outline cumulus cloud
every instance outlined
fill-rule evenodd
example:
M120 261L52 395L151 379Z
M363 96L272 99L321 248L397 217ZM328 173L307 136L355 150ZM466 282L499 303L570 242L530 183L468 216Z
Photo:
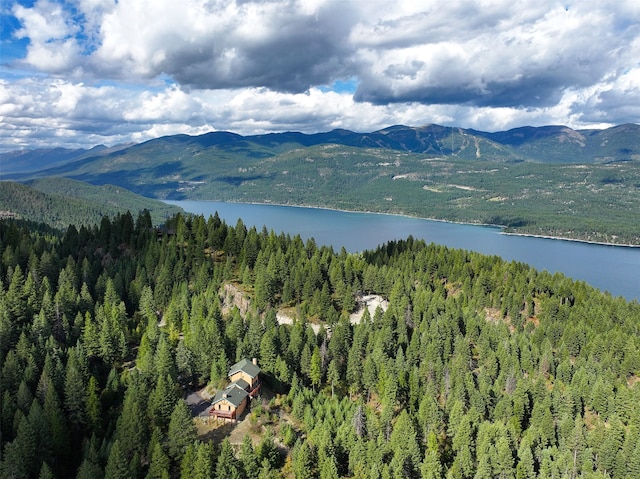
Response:
M24 26L15 33L17 39L28 38L30 42L24 62L39 70L54 73L66 72L76 67L80 58L80 48L74 37L80 30L60 4L53 3L47 0L39 0L29 9L18 4L14 6L13 13Z
M424 12L411 17L382 23L366 30L361 26L357 33L365 65L361 70L361 81L355 99L380 103L414 101L429 103L462 103L483 106L547 106L558 102L566 89L585 87L598 82L629 61L627 43L639 33L635 25L622 25L614 12L595 9L584 1L574 8L559 6L546 10L540 10L540 2L531 3L530 8L523 8L523 2L496 2L493 6L500 6L482 13L476 8L469 8L469 19L462 15L453 15L454 25L446 24L441 13ZM516 10L523 9L527 14L524 19ZM416 37L418 31L424 32L422 39Z
M215 2L159 0L123 0L103 18L102 41L94 56L96 67L116 70L121 75L131 71L142 76L153 77L160 74L168 74L182 85L187 87L219 89L243 87L266 87L278 91L302 92L311 87L348 75L352 48L347 40L354 15L346 1L305 2L290 0L274 0L261 2L221 0Z
M27 7L18 3L9 9L19 26L10 34L28 43L23 57L9 58L0 70L0 111L4 146L52 141L113 143L129 139L145 139L159 133L197 133L217 128L249 133L286 130L319 131L337 127L365 131L394 124L444 123L493 131L528 124L560 123L578 127L638 121L640 100L640 4L633 0L606 1L496 0L459 0L450 2L403 0L185 0L38 0ZM354 85L353 90L332 91L331 85Z
M377 130L393 124L419 125L432 123L464 126L484 130L501 130L525 124L561 124L570 119L574 127L589 124L572 110L578 102L594 101L598 92L586 97L567 96L560 104L547 108L525 110L511 107L494 108L463 105L427 105L416 102L381 105L355 101L350 93L311 88L307 92L294 94L262 88L211 90L184 90L174 85L157 86L151 91L141 87L124 86L116 83L97 86L58 79L50 80L38 78L11 82L0 81L0 145L3 150L57 146L90 147L99 144L113 145L133 141L139 142L164 135L183 133L195 135L215 130L228 130L248 135L277 131L301 131L309 133L341 128L364 132ZM594 117L592 121L606 123L603 119Z

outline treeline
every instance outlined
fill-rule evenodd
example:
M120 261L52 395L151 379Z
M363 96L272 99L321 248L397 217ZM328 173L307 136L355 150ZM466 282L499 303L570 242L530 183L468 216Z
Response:
M135 218L129 213L103 219L96 227L70 227L63 233L14 220L0 221L0 356L2 477L55 478L274 478L278 477L439 478L640 478L640 388L636 384L640 370L639 305L600 293L586 284L499 259L409 239L356 255L271 231L226 224L216 216L174 216L162 229L155 229L147 211ZM199 439L184 398L184 390L206 384L223 385L230 365L243 357L258 358L268 387L282 395L256 409L292 419L264 432L256 446L248 438L235 450L228 440L214 443ZM349 319L360 293L374 293L389 299L389 307L352 324ZM252 309L223 314L220 290L231 281L251 299ZM279 324L275 313L283 306L296 311L298 318L292 325ZM314 333L310 323L325 325Z
M146 209L150 211L155 224L162 223L169 217L181 211L181 209L155 200L137 195L123 188L110 185L95 186L90 184L65 178L46 178L32 181L28 185L9 181L0 181L0 217L9 214L15 217L37 222L45 222L53 227L65 230L71 223L77 226L98 224L103 216L111 217L128 211L140 211Z

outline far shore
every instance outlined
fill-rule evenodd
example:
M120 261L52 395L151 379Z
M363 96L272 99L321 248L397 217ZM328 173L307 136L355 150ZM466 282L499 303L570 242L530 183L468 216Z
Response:
M488 223L458 221L435 218L417 216L408 214L383 212L367 210L350 210L325 206L292 204L268 202L248 201L228 201L214 200L192 199L186 199L184 200L162 200L163 202L180 201L199 201L215 203L214 202L236 204L273 206L316 209L357 214L355 213L385 215L417 219L438 222L464 225L490 227L501 229L500 234L512 236L518 236L583 243L597 245L630 248L640 248L640 245L634 244L604 242L594 241L568 237L515 232L505 232L504 230L508 226Z
M555 240L562 241L566 241L597 245L606 246L620 247L631 248L640 248L640 245L619 243L602 242L585 240L581 239L565 237L561 237L546 235L542 235L527 233L510 232L506 232L502 231L500 234L508 235L513 236L518 236L538 238Z

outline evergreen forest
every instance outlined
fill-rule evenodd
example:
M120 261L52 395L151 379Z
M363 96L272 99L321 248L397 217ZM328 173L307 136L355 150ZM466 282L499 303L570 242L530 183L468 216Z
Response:
M0 220L0 478L154 479L385 478L475 479L494 478L640 478L640 304L611 296L558 274L539 272L526 265L406 238L357 255L317 245L314 241L222 221L217 217L175 215L161 228L155 228L148 211L103 217L99 225L54 229L46 225L11 219ZM188 392L206 386L212 391L226 385L229 366L242 358L257 358L262 371L263 397L253 399L246 414L254 432L238 442L201 433L184 398ZM365 311L360 322L352 324L349 314L357 309L362 294L376 294L388 300L387 310ZM223 292L230 284L248 300L247 308L228 307ZM286 309L296 317L291 324L280 324L277 313Z

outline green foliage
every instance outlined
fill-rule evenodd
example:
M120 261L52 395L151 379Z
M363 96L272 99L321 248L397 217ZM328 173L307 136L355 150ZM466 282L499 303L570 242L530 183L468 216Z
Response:
M116 440L111 447L105 471L105 479L128 479L131 475L131 471L129 467L129 462L126 457L125 453L122 449L118 440Z
M0 335L9 343L0 345L2 477L130 477L134 478L257 477L458 477L635 477L640 469L640 414L634 406L640 399L637 325L640 320L640 305L609 296L559 275L538 272L525 265L408 239L394 242L354 256L283 235L191 217L173 218L176 233L135 239L145 218L105 220L99 228L67 234L5 219L0 226ZM274 429L264 429L255 449L248 437L235 451L228 441L214 445L199 440L182 392L212 380L224 381L230 364L243 357L256 357L263 367L263 388L275 383L281 393L267 405L253 400L254 413L263 411L262 418L281 417ZM389 306L353 325L343 310L343 290L366 291L388 298ZM252 303L256 268L272 269L275 289L265 312ZM224 292L233 283L246 308L229 310ZM283 305L298 314L292 324L280 324L276 314ZM209 250L212 243L233 248L220 255ZM113 237L128 248L110 247ZM283 277L290 277L286 302ZM174 271L162 281L157 272Z
M384 212L463 222L503 225L511 232L562 237L599 242L640 244L637 218L640 175L637 124L582 134L558 126L491 134L432 125L424 128L395 127L354 140L357 134L284 142L255 137L205 145L192 138L160 139L122 151L116 163L109 155L57 170L60 176L71 176L105 184L114 183L148 197L253 202L319 206L347 210ZM21 217L77 224L88 224L69 217L69 209L56 207L47 214L42 212L62 201L52 193L64 191L73 211L91 210L84 215L113 215L116 211L158 208L158 204L144 206L130 198L125 209L109 210L109 205L125 195L121 188L107 186L93 187L58 177L32 183L48 195L42 199L29 194L28 201L11 202L16 193L0 198L0 205L11 205L10 211L23 211L27 205L35 205ZM272 303L279 285L267 261L252 272L257 275L255 304L261 309ZM251 268L257 255L255 243L236 244L247 252L237 256ZM77 190L84 200L69 198ZM348 300L340 299L348 311L350 305ZM346 283L336 292L346 292ZM236 239L227 237L229 247Z
M126 212L127 210L136 212L144 210L150 211L155 224L160 224L169 216L177 212L178 208L155 200L137 195L123 188L111 185L97 186L65 178L48 178L32 182L27 185L4 181L0 182L0 209L5 216L8 212L16 217L38 222L45 222L56 228L66 229L70 225L89 227L100 223L101 218Z
M163 479L163 475L168 473L170 466L170 462L160 442L156 442L153 449L150 461L149 469L145 479Z
M186 404L183 400L178 400L171 414L168 430L168 449L170 457L175 461L179 462L187 448L196 438L196 429Z
M216 477L220 479L224 478L233 479L242 479L242 467L240 462L235 456L228 438L225 438L222 443L220 453L216 467Z

